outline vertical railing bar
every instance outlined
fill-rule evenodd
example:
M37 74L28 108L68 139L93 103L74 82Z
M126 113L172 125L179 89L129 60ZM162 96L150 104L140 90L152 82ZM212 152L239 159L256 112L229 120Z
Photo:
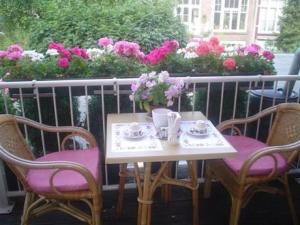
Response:
M120 94L119 85L117 81L116 80L116 85L117 91L116 89L117 93L117 113L120 114Z
M248 88L247 104L246 109L246 113L245 117L247 118L249 115L250 98L250 92L252 88L252 83L250 80ZM245 123L244 130L243 134L246 135L247 127L248 123Z
M300 89L299 87L298 94L297 101L299 104L300 100Z
M136 106L134 98L133 101L133 113L136 113Z
M22 116L25 117L26 117L24 107L23 95L22 88L19 88L20 98L21 104L21 108ZM27 125L24 124L25 137L27 142L29 141L28 136L28 132Z
M90 131L90 124L89 109L89 100L88 96L87 85L85 85L85 94L86 108L87 122L87 130Z
M74 120L73 107L72 92L71 86L68 86L69 98L70 108L71 122L71 126L74 126ZM73 140L73 146L76 151L76 144L74 138Z
M261 91L262 89L261 96L259 110L260 113L262 110L263 96L265 88L265 82L264 80L262 84L262 88ZM257 122L256 135L256 139L258 139L259 132L260 126L260 120L261 122L260 117Z
M200 160L202 161L201 172L201 178L204 178L205 168L205 160Z
M39 87L35 88L36 92L36 97L37 101L38 111L39 122L42 123L42 118L41 114L40 101L39 92L39 88L37 88ZM45 145L44 134L44 133L41 129L41 136L42 142L43 154L46 155Z
M55 124L57 128L58 126L58 122L57 109L56 96L55 87L52 87L52 92L53 102L54 110ZM60 152L61 150L60 141L60 137L59 132L56 132L57 139L58 149Z
M272 102L272 106L276 105L275 104L276 95L278 90L277 87L278 89L278 81L276 81L275 84L273 95ZM273 122L273 115L274 117L273 112L270 117L269 129L267 130L270 132Z
M8 114L8 109L7 100L6 96L7 97L5 93L5 89L6 88L2 89L2 95L4 102L5 109L5 113Z
M193 83L193 99L192 103L193 101L192 106L192 111L194 112L195 111L195 107L196 93L196 83Z
M175 179L178 179L178 173L179 161L176 161L175 164Z
M219 114L220 112L219 117L219 123L221 123L222 119L223 102L224 92L224 82L222 82L221 95L220 107L220 111Z
M206 102L207 100L206 105L206 114L205 112L206 118L208 118L209 108L210 94L211 83L209 81L208 86L207 93L207 97Z
M182 111L181 110L181 94L178 99L178 112Z
M235 90L234 101L234 105L233 108L234 106L233 112L233 116L232 114L233 119L235 119L236 113L236 109L237 97L238 87L238 83L236 80L235 85Z
M104 149L106 149L106 137L105 120L105 112L104 95L104 87L105 86L101 85L101 102L102 118L102 123L103 137L104 145ZM106 163L104 167L105 171L105 181L106 185L109 185L108 178L108 168ZM105 150L104 153L105 155Z
M288 97L289 91L287 91L285 97L285 102L289 101L288 100L288 99L289 95ZM288 81L287 84L287 90L289 90L290 85L290 81Z

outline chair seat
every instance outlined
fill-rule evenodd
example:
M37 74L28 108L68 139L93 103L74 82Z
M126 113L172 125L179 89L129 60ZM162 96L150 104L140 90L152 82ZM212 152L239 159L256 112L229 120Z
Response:
M99 181L100 160L98 147L93 149L79 150L69 150L58 152L54 152L46 155L42 157L36 159L36 161L66 161L78 163L80 164L89 170L97 182ZM56 189L61 192L83 191L88 189L88 184L84 177L78 173L74 171L69 170L65 170L57 173L53 180L53 184ZM32 190L38 193L46 193L53 192L50 187L49 181L51 176L55 170L51 169L30 169L27 174L26 179L29 186Z
M231 136L223 135L227 140L238 152L238 156L231 158L225 158L224 161L229 168L236 174L238 175L245 161L249 159L250 155L260 149L268 146L268 145L255 139L243 136ZM270 156L264 156L256 161L249 169L248 175L266 175L271 172L274 167L274 159ZM282 155L278 154L274 154L278 162L278 172L280 173L284 172L287 167L287 164L285 159Z

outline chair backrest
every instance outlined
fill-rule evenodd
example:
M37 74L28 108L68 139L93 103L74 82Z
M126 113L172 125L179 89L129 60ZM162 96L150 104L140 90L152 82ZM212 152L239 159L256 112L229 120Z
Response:
M290 144L299 140L300 140L300 103L284 103L277 106L276 117L275 119L267 140L267 144L272 146ZM295 151L293 152L287 152L282 154L290 161L294 160L294 159L299 152Z
M27 160L32 160L35 158L34 157L21 132L18 126L18 124L14 116L13 115L1 114L0 117L0 144L8 151L14 155ZM14 172L17 177L22 183L25 187L26 185L26 181L25 177L27 172L27 169L16 165L10 162L6 162L10 169Z

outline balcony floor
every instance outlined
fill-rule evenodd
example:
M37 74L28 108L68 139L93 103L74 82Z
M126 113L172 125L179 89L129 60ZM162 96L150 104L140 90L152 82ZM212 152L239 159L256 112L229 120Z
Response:
M291 224L291 219L288 208L287 202L283 196L262 193L258 193L242 211L241 216L240 225L287 225ZM159 191L157 191L156 200L153 205L152 220L152 225L191 225L191 197L189 191L181 188L173 188L173 198L171 202L167 204L161 202L159 196ZM219 183L213 183L212 196L208 199L202 199L202 184L200 187L200 197L199 201L200 205L199 213L200 219L200 225L227 225L229 220L230 198L224 188ZM103 191L104 201L104 206L102 219L104 225L136 225L136 213L137 209L136 198L136 190L126 190L124 209L124 214L120 219L116 219L115 206L117 191ZM58 212L53 212L32 220L31 225L81 225L85 224L72 218L65 214ZM15 198L16 206L12 214L8 215L0 215L0 225L19 225L22 210L23 198ZM291 180L292 191L298 216L300 219L300 185L293 180Z

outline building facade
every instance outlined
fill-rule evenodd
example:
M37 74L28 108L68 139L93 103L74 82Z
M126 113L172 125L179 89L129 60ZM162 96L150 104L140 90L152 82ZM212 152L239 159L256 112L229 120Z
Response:
M255 42L264 45L268 42L272 42L276 37L279 31L278 20L281 15L285 0L179 0L176 8L175 13L187 27L191 36L195 37L218 36L224 44L240 44L242 45Z

